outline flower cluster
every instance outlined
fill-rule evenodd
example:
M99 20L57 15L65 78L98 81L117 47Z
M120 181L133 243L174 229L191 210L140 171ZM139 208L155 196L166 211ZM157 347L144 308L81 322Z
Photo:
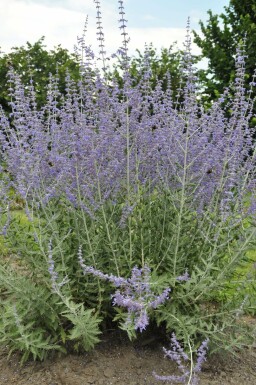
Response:
M200 213L206 208L214 210L216 201L220 210L226 217L235 206L242 218L247 213L255 212L255 197L250 192L256 187L255 172L256 150L252 154L253 142L253 130L250 126L252 100L245 97L244 82L244 63L241 52L237 57L237 70L233 106L227 92L207 110L198 104L195 75L190 60L190 41L188 37L182 73L181 105L176 107L169 94L161 90L161 82L153 89L149 84L149 57L145 55L140 81L135 86L129 70L125 71L121 87L114 79L111 83L95 66L91 49L83 43L82 48L85 59L81 73L81 81L76 84L67 75L66 82L66 95L61 95L58 89L58 80L50 76L47 103L41 110L35 106L35 92L33 81L27 89L12 69L9 74L12 112L9 119L0 110L0 139L4 160L12 177L12 184L23 198L38 198L41 204L45 204L53 198L65 196L71 204L82 209L91 217L107 199L115 200L118 196L131 207L134 202L130 202L128 195L140 185L149 185L161 194L164 188L174 193L176 208L181 204L177 192L185 194L187 204ZM104 39L100 14L99 1L95 1L98 14L98 36L101 54L105 56ZM126 51L128 39L126 35L123 4L120 0L121 27ZM227 102L227 111L223 105L223 100ZM240 203L247 199L246 207ZM124 62L128 65L127 55Z
M60 288L68 282L69 280L67 276L60 282L58 282L59 275L55 268L55 265L52 253L52 242L50 239L48 247L48 271L50 275L52 290L53 293L59 293Z
M84 274L90 274L103 280L111 282L114 286L118 288L112 296L113 302L113 306L117 306L126 308L128 312L126 325L133 324L135 329L141 332L148 326L149 322L148 310L156 308L163 303L169 298L170 288L166 288L161 294L157 296L152 292L150 282L150 268L146 265L140 269L135 266L132 270L131 277L126 279L112 275L105 274L98 270L85 265L80 253L79 254L79 262Z
M186 269L184 274L180 276L177 277L176 280L181 282L184 281L186 282L187 281L191 278L190 277L187 269Z
M52 243L50 240L48 250L48 269L51 279L52 287L53 291L56 291L57 280L58 278L58 274L55 269L55 266L52 254Z
M187 384L192 385L197 385L199 381L198 377L198 373L201 372L202 366L206 359L206 355L208 347L209 340L207 339L203 342L197 351L197 359L196 364L191 366L190 362L190 368L182 362L189 362L190 360L188 356L184 351L183 347L181 345L178 341L174 333L173 332L171 339L171 350L167 350L166 348L163 348L165 356L169 358L177 364L179 370L182 374L179 376L174 375L166 376L159 376L154 371L154 377L158 380L170 382L175 383L183 383L187 382Z

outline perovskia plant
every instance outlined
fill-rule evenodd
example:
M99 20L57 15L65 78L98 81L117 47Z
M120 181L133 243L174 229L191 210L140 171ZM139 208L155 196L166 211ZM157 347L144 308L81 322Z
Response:
M9 186L23 199L27 218L26 231L12 213L6 236L26 273L20 277L18 271L1 264L1 288L8 293L1 306L7 315L0 328L1 340L12 345L12 349L22 349L24 344L11 338L17 335L17 321L9 307L14 298L21 325L27 325L27 333L41 332L33 340L33 347L27 349L25 359L30 352L37 358L44 358L42 340L46 335L51 347L59 349L69 340L76 341L75 348L92 346L97 340L87 335L81 326L84 319L91 327L91 336L97 336L99 319L112 320L116 317L122 321L127 317L126 307L119 308L117 316L111 306L109 282L92 275L84 275L77 258L77 250L82 246L84 264L99 272L127 280L136 265L140 269L150 268L154 295L158 296L169 286L172 290L172 296L155 309L151 309L150 317L166 327L167 332L174 331L179 341L187 335L196 347L198 342L209 338L213 348L232 348L239 345L241 336L237 334L236 314L241 304L234 301L219 301L219 294L246 258L246 252L255 242L255 169L256 151L253 147L253 130L250 126L253 101L245 90L245 55L240 47L236 55L237 71L235 84L206 110L198 98L200 91L192 64L189 26L181 66L181 83L177 100L173 100L170 87L164 92L159 81L154 89L150 85L150 57L146 51L140 80L134 85L129 65L128 42L123 2L119 0L120 26L123 43L117 54L122 66L122 87L116 79L109 80L99 1L96 1L98 36L102 68L98 67L96 57L83 38L79 39L81 59L81 80L75 84L67 73L65 94L59 92L57 76L49 76L48 98L45 106L39 109L36 104L34 84L22 85L18 75L11 68L9 75L12 114L7 117L1 109L0 119L0 138L3 158L9 175ZM49 242L51 242L51 259L56 275L64 285L56 291L52 290L52 276L49 272ZM37 292L45 298L40 307L36 306ZM176 280L186 272L190 280ZM53 315L49 318L49 305ZM29 302L29 311L24 311Z

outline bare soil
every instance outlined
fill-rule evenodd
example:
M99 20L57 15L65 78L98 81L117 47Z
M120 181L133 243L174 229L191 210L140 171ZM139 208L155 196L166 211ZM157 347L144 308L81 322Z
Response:
M164 358L162 350L163 342L153 338L153 340L134 343L129 342L121 333L114 332L104 337L102 341L93 352L80 355L70 354L66 356L56 357L43 362L28 362L21 368L19 364L20 355L13 355L8 361L6 348L0 351L0 385L8 385L111 385L147 385L166 384L166 382L158 381L152 375L153 370L160 375L178 374L175 365L168 359ZM213 354L204 365L200 378L200 385L256 385L256 348L251 348L238 353L234 356L229 354Z

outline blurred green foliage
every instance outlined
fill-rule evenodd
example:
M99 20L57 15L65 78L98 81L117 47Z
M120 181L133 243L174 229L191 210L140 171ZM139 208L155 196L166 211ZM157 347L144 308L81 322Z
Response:
M201 48L203 57L208 59L208 68L201 73L201 78L204 84L204 92L207 96L208 101L216 99L230 83L235 80L235 57L237 48L240 44L244 45L244 55L246 55L246 78L251 80L253 76L256 67L255 60L256 32L256 5L255 0L230 0L229 6L224 7L225 12L215 16L210 9L208 12L208 20L204 23L200 20L201 34L194 32L194 42Z
M53 49L49 51L44 44L44 37L41 37L38 41L33 44L27 41L26 46L17 47L13 47L10 53L6 54L1 53L0 58L0 103L6 111L10 111L9 103L10 101L9 91L8 72L11 66L14 68L15 72L21 76L21 80L24 85L29 86L32 78L36 93L36 98L39 108L45 103L47 95L47 86L49 82L49 74L55 75L56 73L59 80L59 90L65 94L65 79L68 71L72 80L79 80L80 76L79 71L79 63L78 58L75 54L71 54L68 50L63 48L59 45Z

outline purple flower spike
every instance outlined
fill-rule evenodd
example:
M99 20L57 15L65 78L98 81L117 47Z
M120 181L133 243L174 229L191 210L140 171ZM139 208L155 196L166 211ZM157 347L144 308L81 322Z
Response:
M196 373L200 372L202 368L202 364L206 361L206 356L208 348L209 339L205 339L207 340L203 341L197 352L197 362L194 368L194 372Z
M154 377L158 380L163 381L174 383L187 383L188 379L190 385L198 385L199 381L198 374L201 371L203 363L206 361L206 355L208 347L209 339L207 339L202 343L197 352L197 361L195 366L182 363L190 361L188 355L184 351L183 347L181 346L174 333L173 332L171 339L171 350L163 349L165 353L165 356L169 358L176 363L181 374L180 376L171 375L169 376L160 376L153 372ZM190 370L192 366L192 371Z
M111 275L105 274L95 268L86 266L83 261L81 248L79 248L78 256L79 262L84 274L91 274L96 277L111 283L116 287L120 288L111 296L113 300L112 305L126 308L128 312L126 323L127 326L132 323L135 330L139 329L141 333L149 324L148 310L155 309L163 303L169 298L170 288L166 288L160 295L156 296L152 291L150 285L150 268L146 265L140 269L136 265L132 270L131 277L126 279L121 277L117 277L112 274Z
M55 270L55 266L52 254L52 241L50 240L48 248L48 266L49 264L48 270L50 274L51 278L52 286L53 291L56 291L57 285L58 274Z
M135 330L139 330L141 333L144 329L145 330L149 323L149 319L146 310L141 310L141 311L138 315L135 322Z
M185 281L185 282L189 280L190 278L189 274L187 270L187 268L185 272L183 275L177 277L176 280L179 281Z

